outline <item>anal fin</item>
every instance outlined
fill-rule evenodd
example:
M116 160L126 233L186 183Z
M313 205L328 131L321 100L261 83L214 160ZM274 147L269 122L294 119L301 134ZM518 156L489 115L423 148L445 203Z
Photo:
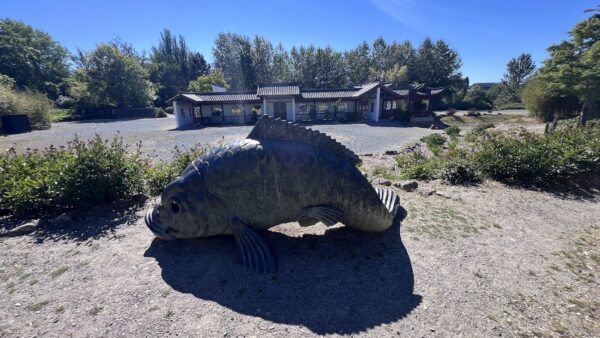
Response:
M318 205L304 208L304 214L306 217L315 219L322 222L327 226L332 226L340 221L344 213L343 211L333 207L324 205Z
M277 270L277 265L273 254L269 247L266 239L261 236L254 230L237 218L235 217L230 220L230 226L236 241L236 246L243 265L258 272L265 273L275 273Z

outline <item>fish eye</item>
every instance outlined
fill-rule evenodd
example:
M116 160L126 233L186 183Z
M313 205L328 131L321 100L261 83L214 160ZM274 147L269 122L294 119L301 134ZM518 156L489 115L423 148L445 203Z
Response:
M176 202L172 201L170 205L172 213L178 213L180 209L179 205Z

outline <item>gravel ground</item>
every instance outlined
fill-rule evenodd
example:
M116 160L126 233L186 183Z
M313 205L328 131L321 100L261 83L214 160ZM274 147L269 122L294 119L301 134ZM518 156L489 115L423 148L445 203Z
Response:
M105 120L54 123L51 129L16 135L0 136L0 149L6 149L15 143L18 151L23 151L27 148L43 148L52 144L56 146L63 145L76 136L85 139L93 137L97 133L106 138L111 137L119 132L127 143L133 144L141 140L144 152L150 156L157 156L162 159L169 159L173 148L177 145L184 148L188 148L197 144L213 144L219 142L229 142L242 139L250 132L253 126L226 126L184 130L175 130L176 125L173 117L159 119ZM410 127L394 122L382 122L375 124L338 124L312 125L308 127L324 132L341 142L357 153L381 153L391 149L398 149L407 144L417 140L433 131L426 128Z
M143 222L144 211L158 201L154 200L135 210L117 204L70 215L71 220L46 226L41 232L21 237L0 239L0 290L0 337L62 336L95 337L99 336L298 337L325 335L440 337L543 336L598 337L600 333L599 275L600 207L598 190L558 193L515 189L491 182L475 187L449 187L435 182L423 184L413 193L398 191L408 216L398 225L381 234L358 233L337 225L329 229L321 224L301 229L296 223L280 225L267 233L281 268L276 275L261 275L245 269L235 259L233 238L223 237L187 241L167 242L154 238Z

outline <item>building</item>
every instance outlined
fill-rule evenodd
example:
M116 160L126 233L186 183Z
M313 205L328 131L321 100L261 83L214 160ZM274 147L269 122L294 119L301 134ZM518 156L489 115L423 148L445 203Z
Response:
M405 121L433 121L430 100L443 92L444 88L433 88L422 86L412 86L401 88L394 88L379 81L350 88L301 90L297 83L278 83L259 86L256 91L234 92L181 93L167 101L173 104L178 128L196 124L206 125L217 124L236 124L253 123L263 114L295 122L339 120L344 121L358 121L367 120L377 122L381 119L390 119L394 118Z

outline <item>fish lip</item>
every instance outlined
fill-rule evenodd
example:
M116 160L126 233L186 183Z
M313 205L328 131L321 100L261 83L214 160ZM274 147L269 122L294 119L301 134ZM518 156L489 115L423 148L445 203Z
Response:
M156 237L165 240L170 240L174 238L170 236L165 233L158 228L156 222L157 213L157 209L158 208L154 207L148 211L145 216L145 222L147 226Z

